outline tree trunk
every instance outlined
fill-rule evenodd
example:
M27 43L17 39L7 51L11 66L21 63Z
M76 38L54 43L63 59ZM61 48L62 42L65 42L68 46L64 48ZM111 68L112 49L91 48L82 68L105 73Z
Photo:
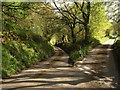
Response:
M87 24L84 25L85 33L85 41L88 42L90 38L90 32L89 28Z
M76 42L76 38L74 32L74 28L69 29L71 30L71 33L72 43L75 43Z

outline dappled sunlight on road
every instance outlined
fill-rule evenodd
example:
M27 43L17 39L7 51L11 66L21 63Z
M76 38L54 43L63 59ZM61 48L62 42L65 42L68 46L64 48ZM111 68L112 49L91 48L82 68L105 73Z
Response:
M34 65L34 66L28 69L24 70L20 73L16 75L13 75L11 78L7 79L3 79L3 88L12 88L12 90L14 89L33 88L115 88L116 81L115 80L116 77L112 74L108 74L108 72L112 72L113 71L109 71L108 65L109 61L109 54L111 50L110 47L109 43L114 42L110 40L108 42L103 45L100 45L96 47L92 50L89 53L83 60L84 61L77 61L74 66L75 67L71 67L68 63L69 56L67 56L62 50L62 55L60 50L55 50L57 51L53 57L49 58L48 59L47 61L43 61L38 64L39 65ZM60 53L60 57L59 55ZM113 69L114 71L114 68Z

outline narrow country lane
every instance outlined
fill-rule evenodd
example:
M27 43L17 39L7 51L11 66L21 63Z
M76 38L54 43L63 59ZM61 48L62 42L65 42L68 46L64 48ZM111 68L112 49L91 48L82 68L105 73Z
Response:
M111 52L112 51L111 46L114 42L114 39L111 39L101 45L98 46L91 50L88 54L83 60L84 61L77 61L74 66L75 67L70 67L68 63L69 56L62 50L59 47L58 49L53 57L49 58L45 61L41 62L39 62L39 64L32 67L26 70L24 70L20 73L16 75L11 76L11 78L2 80L2 86L3 90L5 89L18 90L26 90L27 87L28 89L29 90L30 88L34 89L32 88L68 88L114 88L118 87L117 84L117 71L114 63L114 59Z

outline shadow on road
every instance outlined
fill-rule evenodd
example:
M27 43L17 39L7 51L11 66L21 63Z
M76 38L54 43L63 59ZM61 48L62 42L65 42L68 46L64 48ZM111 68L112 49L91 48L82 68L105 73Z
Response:
M46 69L46 66L41 68L39 64L36 68L32 68L27 70L23 73L21 73L12 77L8 79L4 79L3 82L3 88L6 88L7 90L11 90L27 88L44 88L44 89L47 88L57 88L57 90L62 87L64 89L65 87L65 90L68 88L70 90L74 90L75 88L81 90L90 90L91 88L95 88L91 90L98 90L99 88L103 90L105 89L106 90L112 87L109 85L113 85L114 88L117 88L117 84L116 73L115 67L111 64L113 64L113 57L108 56L110 55L112 50L109 48L112 47L108 44L104 45L100 45L89 52L89 53L85 58L83 61L83 63L77 62L76 63L75 67L65 66L59 66L47 67ZM58 59L54 62L59 62L59 59ZM64 55L62 51L62 55L61 53L60 56ZM60 52L59 50L58 52ZM114 71L115 69L115 73Z

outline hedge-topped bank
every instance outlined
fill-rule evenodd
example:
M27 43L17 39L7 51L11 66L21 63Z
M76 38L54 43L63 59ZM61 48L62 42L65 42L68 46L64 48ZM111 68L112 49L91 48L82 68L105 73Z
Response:
M52 55L53 55L53 49L47 42L43 40L39 37L38 37L39 39L38 40L34 40L32 37L31 40L29 40L25 38L24 37L24 41L22 40L21 40L18 36L19 40L13 40L15 39L7 40L2 46L2 77L4 78L9 77L9 76L18 72L27 67L29 67L33 64L35 64L42 60L43 60L48 57Z
M119 74L120 76L120 40L118 40L114 43L113 48L113 52L116 64Z

